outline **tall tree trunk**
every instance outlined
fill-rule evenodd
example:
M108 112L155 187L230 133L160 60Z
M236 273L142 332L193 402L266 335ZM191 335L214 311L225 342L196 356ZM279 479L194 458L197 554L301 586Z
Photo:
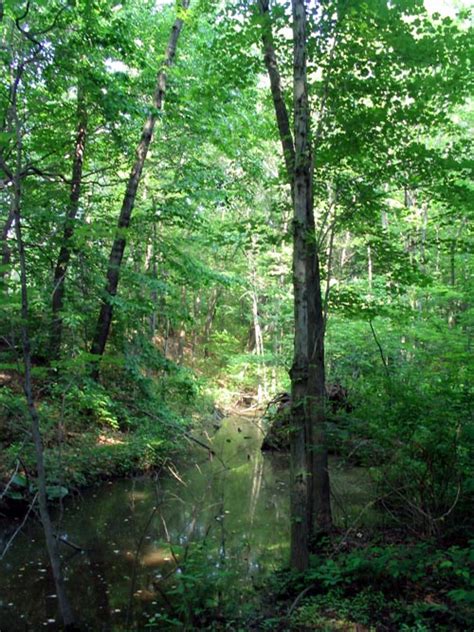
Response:
M307 90L306 47L306 17L304 0L292 0L294 45L294 144L281 87L281 82L274 48L267 0L257 0L263 20L262 39L265 53L264 58L270 80L274 106L289 181L291 187L294 213L293 222L293 272L295 335L294 342L294 359L290 374L292 383L291 480L291 566L297 570L305 570L309 560L309 539L313 528L328 530L331 525L330 494L328 467L323 424L325 412L324 331L324 318L321 294L319 261L316 243L312 188L312 163L310 137L310 117Z
M158 111L162 110L166 88L166 71L172 64L175 57L177 44L183 24L183 17L177 17L173 25L162 67L158 73L153 102L153 108L145 122L136 153L136 158L129 177L118 221L116 234L109 257L107 272L107 281L100 311L91 348L91 354L96 355L97 359L93 372L94 377L98 378L99 368L98 362L103 354L108 337L113 313L113 299L116 295L119 281L120 269L126 244L126 232L129 227L134 206L139 183L152 138ZM181 0L178 4L179 15L189 7L190 0Z
M220 293L220 288L214 287L211 291L207 309L207 313L204 328L204 356L205 358L209 357L209 346L212 329L217 310L217 306Z
M74 617L66 594L59 553L47 504L46 478L42 440L38 413L35 405L32 386L31 369L31 348L28 327L29 312L26 265L26 257L21 226L21 130L17 119L17 150L15 175L12 181L14 189L12 203L20 271L21 299L21 315L22 319L21 330L24 367L24 390L31 422L31 432L35 449L39 507L40 516L45 537L46 545L53 574L60 613L66 630L74 624Z
M304 2L292 0L293 18L293 42L294 58L293 79L294 135L295 157L293 183L294 198L293 257L294 317L295 325L293 365L291 369L292 395L292 433L291 438L292 474L292 538L291 565L298 570L304 570L308 563L308 544L311 514L311 501L310 482L312 455L308 455L307 446L313 444L312 429L310 422L309 379L309 356L311 345L307 285L309 281L308 255L310 250L314 250L315 244L310 242L312 236L308 222L311 211L311 154L308 104L306 79L305 12Z
M64 225L62 242L54 272L52 302L52 318L50 348L50 360L59 359L62 337L63 322L61 313L63 308L65 287L65 278L70 260L72 246L71 241L74 230L74 223L79 209L79 205L84 159L87 130L87 114L86 103L83 88L79 84L77 99L77 127L69 201L69 207Z

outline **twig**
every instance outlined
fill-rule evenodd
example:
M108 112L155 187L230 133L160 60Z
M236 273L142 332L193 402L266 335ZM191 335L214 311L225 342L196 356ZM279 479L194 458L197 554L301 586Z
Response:
M20 464L19 460L17 458L17 461L15 469L4 489L0 495L0 501L5 496L9 488L12 484L15 477L18 471Z
M456 496L454 501L451 506L445 513L438 517L433 519L435 522L444 520L454 509L459 500L461 488L461 483L459 482L458 484Z
M183 434L186 438L195 443L201 447L205 449L214 456L218 457L215 451L215 450L208 445L196 438L186 431L183 431Z
M0 557L0 560L2 560L6 554L12 543L25 524L31 512L36 501L38 496L38 491L34 497L24 517L22 522L19 526L15 531L12 536L7 543Z
M315 584L310 584L310 585L306 587L303 591L300 592L292 603L288 611L288 618L292 613L299 603L308 592L313 588L314 588Z
M182 428L177 424L161 419L160 418L160 423L173 429L179 432L191 441L195 443L201 447L205 449L214 456L218 458L216 453L213 448L208 445L200 440L194 437L188 432ZM157 420L156 416L150 413L139 408L135 408L136 411L150 418L150 419Z
M84 552L86 549L83 548L73 542L69 541L68 539L63 536L55 535L55 538L60 542L72 548L76 551L80 552Z
M187 487L187 483L181 478L176 470L171 464L168 465L168 470L172 475L177 480L184 486Z

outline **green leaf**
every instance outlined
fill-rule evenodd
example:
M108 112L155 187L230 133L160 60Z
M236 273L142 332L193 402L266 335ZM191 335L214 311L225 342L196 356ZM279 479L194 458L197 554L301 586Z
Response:
M50 499L59 499L64 498L67 494L68 496L69 491L66 487L60 486L49 486L45 489L47 494Z
M24 475L20 474L15 474L15 475L12 479L12 483L20 487L27 487L28 484L27 479Z

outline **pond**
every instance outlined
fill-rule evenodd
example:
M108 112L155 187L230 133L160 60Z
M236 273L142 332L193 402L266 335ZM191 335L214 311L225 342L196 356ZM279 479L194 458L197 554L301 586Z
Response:
M246 417L228 417L211 440L215 455L211 460L207 451L196 446L178 464L166 466L160 476L113 481L88 491L66 505L62 514L55 516L62 541L61 550L68 593L82 629L95 631L165 629L176 616L186 622L187 612L201 606L212 606L218 609L223 597L245 605L265 575L282 566L288 558L289 536L288 456L280 454L261 454L260 447L263 437L256 421ZM54 583L47 563L41 526L32 519L17 538L0 565L0 632L59 629ZM337 501L334 506L339 521L349 518L337 508L356 512L366 496L365 475L356 469L335 466L332 476ZM150 621L155 621L153 627L145 628Z

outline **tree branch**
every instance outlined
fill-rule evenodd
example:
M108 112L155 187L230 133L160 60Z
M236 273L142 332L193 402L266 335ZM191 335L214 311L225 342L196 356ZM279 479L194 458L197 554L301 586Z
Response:
M374 328L371 320L369 320L369 325L375 342L379 350L380 356L388 379L390 377L388 364L384 355L383 349L379 341Z

